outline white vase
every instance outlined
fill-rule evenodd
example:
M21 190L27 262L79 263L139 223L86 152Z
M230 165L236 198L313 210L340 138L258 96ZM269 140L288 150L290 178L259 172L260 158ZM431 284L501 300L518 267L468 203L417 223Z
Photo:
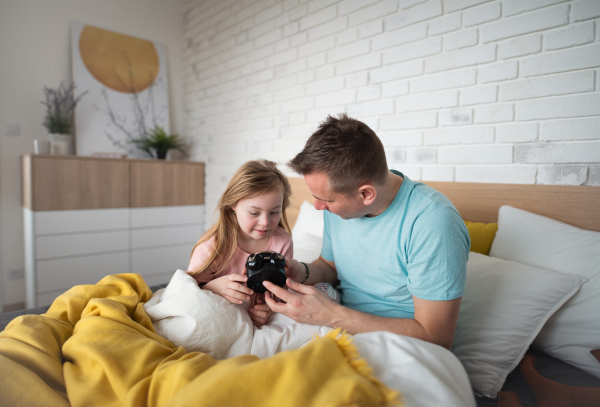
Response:
M68 134L62 134L50 133L49 136L51 146L50 147L50 155L71 155L71 142L72 136Z

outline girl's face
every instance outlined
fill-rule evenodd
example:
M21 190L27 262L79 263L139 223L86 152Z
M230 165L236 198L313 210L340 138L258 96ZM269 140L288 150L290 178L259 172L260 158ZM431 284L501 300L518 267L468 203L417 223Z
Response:
M233 208L235 212L241 231L240 239L245 240L251 239L256 240L261 240L268 239L272 231L278 226L281 215L283 199L283 195L282 191L270 191L254 197L240 200Z

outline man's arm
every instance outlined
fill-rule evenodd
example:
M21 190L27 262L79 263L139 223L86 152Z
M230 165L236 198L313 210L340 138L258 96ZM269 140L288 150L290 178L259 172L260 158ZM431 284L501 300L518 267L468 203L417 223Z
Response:
M263 282L266 288L286 303L279 303L273 300L268 294L265 299L270 308L275 312L279 312L298 322L319 325L323 325L335 328L340 327L352 334L376 331L387 331L424 340L450 349L453 339L457 321L460 302L460 298L447 301L434 301L424 300L414 297L414 304L415 308L414 319L382 317L361 312L340 305L330 300L326 294L319 292L316 288L297 283L288 278L287 286L297 293L292 293L267 281Z
M368 314L345 307L333 317L337 318L332 326L345 328L349 333L356 333L378 331L387 331L424 340L450 349L453 341L461 298L447 301L433 301L420 299L413 296L415 309L414 318L398 318L382 317Z
M294 281L309 285L315 284L319 282L327 282L335 286L338 284L336 267L334 262L326 260L321 256L312 263L307 265L309 272L309 278L306 280L306 270L305 266L296 260L292 259L287 261L286 266L286 276Z

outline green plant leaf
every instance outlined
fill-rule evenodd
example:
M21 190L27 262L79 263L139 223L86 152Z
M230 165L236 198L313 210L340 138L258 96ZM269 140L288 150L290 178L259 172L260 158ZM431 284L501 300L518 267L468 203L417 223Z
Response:
M151 155L152 155L152 150L161 151L167 151L171 149L176 149L187 155L185 143L180 138L177 134L168 135L162 126L155 126L155 127L147 131L143 137L136 139L132 139L131 141L138 149L142 150Z
M62 81L57 89L44 87L45 100L40 102L46 106L46 114L43 123L49 133L67 134L71 134L73 122L73 117L76 105L87 92L87 90L76 98L74 97L75 85L73 84L66 86Z

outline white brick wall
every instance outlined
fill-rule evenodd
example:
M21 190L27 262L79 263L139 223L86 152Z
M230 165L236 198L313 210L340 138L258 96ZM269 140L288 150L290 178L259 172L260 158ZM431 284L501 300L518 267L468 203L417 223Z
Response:
M367 123L377 132L385 145L390 165L417 179L448 181L600 185L600 0L263 0L190 0L184 21L183 50L185 133L194 141L193 158L207 161L207 207L213 207L230 176L241 163L262 156L283 164L300 150L307 138L327 115L345 112Z

